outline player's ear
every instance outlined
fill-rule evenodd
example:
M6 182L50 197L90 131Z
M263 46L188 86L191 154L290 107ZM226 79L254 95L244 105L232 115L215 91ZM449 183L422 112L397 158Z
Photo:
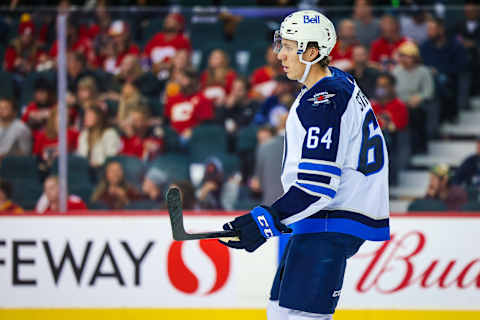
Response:
M319 52L318 48L312 46L312 47L307 48L307 51L306 49L304 60L311 62L312 61L318 56Z

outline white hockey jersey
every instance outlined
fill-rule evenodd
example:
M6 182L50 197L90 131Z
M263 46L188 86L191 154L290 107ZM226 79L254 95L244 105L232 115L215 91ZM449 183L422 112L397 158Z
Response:
M381 241L389 238L388 155L384 138L368 99L364 95L355 82L352 76L338 69L331 67L332 76L321 79L310 89L304 87L293 104L289 112L286 128L282 174L281 178L285 194L271 206L280 214L281 221L293 229L294 234L322 232L337 232L350 234L364 239Z

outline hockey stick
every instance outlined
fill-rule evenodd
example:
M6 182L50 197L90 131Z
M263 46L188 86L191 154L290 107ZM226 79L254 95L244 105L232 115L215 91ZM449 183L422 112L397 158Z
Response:
M238 233L232 230L224 231L220 231L200 233L187 233L184 228L183 217L181 194L180 189L174 186L169 188L166 196L167 202L167 206L170 218L171 226L174 240L180 241L189 240L207 239L218 238L233 238L238 237ZM227 241L236 239L223 239Z

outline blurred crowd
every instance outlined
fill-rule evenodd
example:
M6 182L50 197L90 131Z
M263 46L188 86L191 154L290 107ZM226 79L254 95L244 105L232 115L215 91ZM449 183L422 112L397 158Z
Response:
M172 183L180 185L184 193L184 204L186 209L248 209L256 202L271 204L281 193L280 175L286 115L301 85L286 78L270 45L262 47L263 64L248 72L237 70L239 55L232 56L220 46L201 53L207 57L203 67L196 58L201 48L194 48L188 18L176 11L163 14L161 25L147 38L140 27L152 17L148 14L128 20L122 12L107 10L106 4L100 1L87 12L69 14L67 29L67 147L69 154L69 188L68 209L140 209L163 208L165 188ZM417 6L410 0L402 10L385 8L375 11L369 0L357 0L349 13L335 19L338 41L331 54L331 65L352 73L371 103L386 137L390 155L390 184L396 185L398 172L408 166L410 155L428 153L427 142L437 137L439 125L446 122L456 123L460 110L469 109L469 97L478 93L474 85L480 64L480 11L476 1L465 1L461 15L454 23L443 20L440 12ZM14 32L3 52L0 97L0 211L20 212L22 208L41 212L58 211L58 149L57 64L58 48L54 15L24 12L15 16L0 16L0 37ZM430 182L440 188L448 171L455 185L467 186L477 194L480 189L479 155L475 155L452 177L450 168L431 169L439 181ZM235 23L243 18L222 11L223 23L218 23L228 42L232 35L255 43L271 35L235 34ZM37 187L27 198L20 182ZM430 187L427 196L445 198L446 190L435 192ZM35 173L25 174L20 163L34 167ZM69 1L61 1L60 7L69 7Z

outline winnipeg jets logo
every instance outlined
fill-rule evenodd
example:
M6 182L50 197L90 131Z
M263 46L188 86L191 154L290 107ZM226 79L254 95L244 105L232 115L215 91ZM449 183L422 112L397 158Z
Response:
M331 94L327 92L319 92L321 93L317 93L311 98L307 99L307 101L312 101L313 103L313 105L326 104L327 104L331 103L330 98L334 97L337 94Z

